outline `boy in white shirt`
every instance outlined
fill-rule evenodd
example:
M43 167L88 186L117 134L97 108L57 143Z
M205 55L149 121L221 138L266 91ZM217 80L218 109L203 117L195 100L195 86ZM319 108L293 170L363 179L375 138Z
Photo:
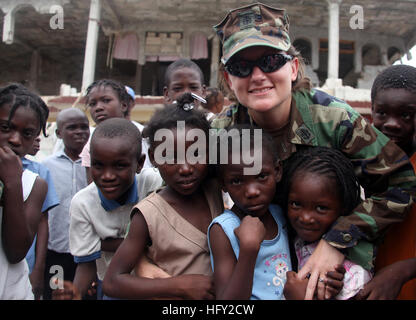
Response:
M71 217L70 228L70 249L76 263L78 264L73 284L65 281L64 289L55 291L53 295L54 299L81 299L86 293L91 283L98 277L99 282L103 280L106 271L112 257L125 236L130 219L130 213L133 206L162 184L162 180L157 170L152 168L141 170L146 156L142 155L141 144L141 134L135 125L123 118L111 118L104 121L96 128L91 139L91 174L93 181L89 186L77 193L71 201L70 212Z

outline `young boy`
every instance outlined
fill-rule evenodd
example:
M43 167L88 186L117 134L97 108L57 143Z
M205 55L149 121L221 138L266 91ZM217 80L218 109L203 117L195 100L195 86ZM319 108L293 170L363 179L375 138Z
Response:
M101 282L116 250L125 236L130 219L130 213L134 205L162 184L162 180L157 170L152 168L145 169L141 171L145 157L141 152L141 135L137 127L128 120L120 118L110 118L99 124L92 135L91 142L91 175L94 182L76 194L71 202L70 211L71 218L69 235L71 253L78 264L73 284L66 282L63 290L57 290L53 297L60 299L80 299L86 294L90 285L97 275Z
M415 130L416 92L416 68L406 65L396 65L387 68L375 78L371 92L373 125L403 149L411 160L414 168L415 153L413 142ZM379 248L375 265L376 273L374 278L366 285L357 298L362 299L416 299L416 261L415 257L416 247L416 236L415 232L416 222L416 208L414 204L412 210L404 221L391 227L388 231L384 241Z
M374 81L371 92L373 125L382 132L406 152L410 159L414 152L413 144L414 124L414 116L416 109L416 68L406 65L396 65L388 68L378 75Z
M164 78L164 89L163 87L165 104L173 103L178 98L186 92L192 92L203 97L205 96L205 90L204 77L201 69L196 63L188 59L179 59L170 64L166 70Z
M82 111L76 108L69 108L61 111L58 115L56 120L57 124L56 134L58 138L62 139L64 145L64 149L57 152L45 159L42 163L49 169L60 200L60 205L54 208L49 211L49 236L46 257L44 281L44 300L51 299L52 291L50 285L50 279L55 273L50 271L52 266L57 265L62 266L65 280L73 281L76 269L76 265L69 249L69 228L70 220L69 209L71 200L76 193L87 186L87 182L85 168L81 166L81 160L79 155L88 139L90 134L88 118Z

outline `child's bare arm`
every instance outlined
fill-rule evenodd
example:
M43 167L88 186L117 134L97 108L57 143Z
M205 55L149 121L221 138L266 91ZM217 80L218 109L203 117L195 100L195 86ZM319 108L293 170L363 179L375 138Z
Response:
M26 254L33 242L38 226L41 215L41 209L47 190L47 183L42 179L38 177L26 202L23 202L22 191L22 166L21 161L17 155L8 147L0 148L0 180L4 182L3 203L2 240L5 253L7 258L10 263L17 263L25 258Z
M240 247L239 260L236 259L229 240L222 229L218 224L214 224L210 230L210 242L214 263L214 276L216 292L216 299L248 299L251 297L253 281L254 268L261 242L264 238L265 231L264 226L258 218L254 218L250 216L246 216L239 227L233 231L240 242Z
M206 299L213 298L212 290L213 292L212 280L210 277L202 275L186 275L161 279L152 279L134 276L130 274L143 255L149 238L148 230L146 222L142 214L139 212L134 214L130 226L129 233L115 254L106 273L103 283L103 290L106 295L113 297L132 299L174 298L177 297L187 299Z
M416 277L416 258L410 258L412 259L403 260L387 266L377 272L372 280L366 284L362 290L354 297L359 300L392 300L397 298L403 285L408 281Z
M97 275L96 260L88 262L78 264L77 267L73 283L76 288L77 288L79 293L82 298L86 295L89 288L92 282L96 280Z
M30 280L35 299L39 299L43 292L44 286L44 275L46 259L46 254L47 250L49 230L48 225L48 211L42 213L38 228L36 241L35 256L35 264L32 272L30 275Z
M116 252L116 251L124 239L125 238L106 238L108 239L101 240L101 250L104 251L112 252Z
M87 182L88 184L92 184L90 183L93 182L92 176L91 175L91 171L90 167L84 167L86 168L86 172Z

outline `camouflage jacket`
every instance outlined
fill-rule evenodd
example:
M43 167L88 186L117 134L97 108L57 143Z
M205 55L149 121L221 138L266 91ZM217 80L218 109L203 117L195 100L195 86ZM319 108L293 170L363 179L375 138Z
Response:
M371 271L375 257L375 244L379 241L389 225L403 220L407 214L413 202L412 197L416 188L416 179L406 154L383 134L375 128L355 110L344 102L321 91L313 89L309 92L301 91L293 93L292 105L288 130L283 139L282 144L288 146L290 150L281 157L283 161L301 146L324 146L331 147L341 150L352 162L360 182L366 193L366 199L350 215L339 217L328 232L322 237L333 246L342 250L349 259L361 265ZM247 108L241 105L232 105L216 117L211 123L212 128L226 128L232 124L247 123L254 123L247 112Z

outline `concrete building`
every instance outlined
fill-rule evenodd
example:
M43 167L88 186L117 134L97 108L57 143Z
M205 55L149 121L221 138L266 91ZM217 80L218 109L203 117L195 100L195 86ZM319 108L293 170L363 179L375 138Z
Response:
M33 0L0 0L3 41L0 45L0 84L13 81L22 83L45 97L53 111L79 102L80 93L95 79L110 77L120 81L136 90L137 97L133 117L145 122L151 114L154 107L160 106L163 87L163 75L169 63L179 57L191 58L200 66L204 73L207 85L215 86L217 82L218 64L222 49L211 27L224 17L229 9L257 1L231 0ZM307 63L308 74L315 85L347 101L364 113L368 113L369 89L375 76L386 67L409 52L410 48L416 44L416 0L283 0L279 1L262 0L266 4L287 9L290 19L290 34L295 47L301 51ZM64 99L55 96L73 96Z

